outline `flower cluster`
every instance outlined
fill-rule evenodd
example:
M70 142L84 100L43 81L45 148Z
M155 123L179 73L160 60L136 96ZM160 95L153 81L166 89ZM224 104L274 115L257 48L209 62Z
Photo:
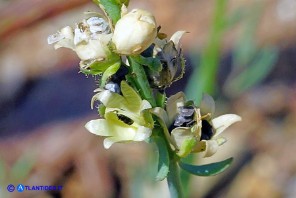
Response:
M98 109L99 119L89 121L85 126L88 131L99 136L104 136L104 148L110 148L114 143L121 142L142 141L155 140L156 143L164 142L165 147L177 158L169 156L171 160L184 158L191 153L203 153L204 158L215 154L220 146L227 140L219 135L232 124L242 119L236 114L228 114L213 118L215 107L214 99L205 94L200 105L196 105L193 101L187 101L184 92L179 92L167 98L165 94L166 88L183 76L185 69L185 62L179 42L186 31L177 31L168 40L166 34L162 33L156 23L154 16L148 11L137 9L127 12L126 6L128 1L112 0L114 4L110 5L104 1L97 1L107 16L92 12L86 13L87 18L76 24L74 28L68 26L63 28L55 34L48 37L48 43L53 44L56 49L62 47L69 48L76 52L80 60L80 71L85 74L96 75L100 77L99 87L92 99L91 104L92 109L95 102L98 102ZM117 9L119 13L114 13ZM160 148L158 152L163 152Z

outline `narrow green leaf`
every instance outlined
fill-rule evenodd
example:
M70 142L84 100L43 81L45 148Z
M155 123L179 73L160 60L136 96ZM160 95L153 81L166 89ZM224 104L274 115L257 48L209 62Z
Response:
M158 168L158 172L156 176L156 180L159 181L160 181L166 178L168 174L169 170L169 164L170 160L169 158L169 154L167 150L166 144L163 138L156 136L155 137L154 135L153 140L156 144L158 148L159 155Z
M161 93L158 91L155 96L156 99L156 103L158 107L164 108L165 107L166 95L165 93Z
M233 160L233 158L228 158L226 160L214 163L203 165L192 165L181 162L179 162L180 167L184 170L192 174L199 176L213 176L218 174L224 171L229 167Z
M149 67L149 69L156 72L160 72L162 69L162 65L159 59L157 58L150 57L136 56L135 58L134 56L135 62L136 60L139 64Z

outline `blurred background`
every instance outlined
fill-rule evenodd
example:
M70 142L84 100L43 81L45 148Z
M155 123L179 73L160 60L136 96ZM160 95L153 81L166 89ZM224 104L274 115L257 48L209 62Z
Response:
M97 118L95 110L90 110L90 100L97 85L95 79L79 73L78 58L71 50L65 49L56 50L47 44L47 36L68 25L72 25L84 18L83 11L100 11L91 1L85 0L52 1L32 0L0 0L0 193L1 197L67 198L94 197L169 197L166 181L157 183L153 180L156 172L156 148L145 143L117 144L107 151L103 148L102 139L89 133L84 129L84 125L88 120ZM181 90L198 103L202 91L211 94L216 100L216 116L227 113L236 113L242 117L243 121L234 125L224 133L229 141L210 159L189 158L192 163L200 164L222 160L232 156L236 159L230 169L217 176L206 178L182 175L182 181L187 197L265 198L296 197L296 4L296 0L251 0L247 1L223 0L131 0L129 8L144 8L154 13L161 30L171 36L176 30L185 30L190 32L183 37L181 43L187 58L187 71L184 79L177 82L168 91L169 95ZM24 193L8 193L6 189L7 185L20 183L27 185L63 185L63 191L28 191Z

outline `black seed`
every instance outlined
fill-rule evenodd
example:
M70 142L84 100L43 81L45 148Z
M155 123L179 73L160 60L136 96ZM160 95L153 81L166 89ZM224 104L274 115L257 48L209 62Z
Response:
M122 121L126 124L131 125L135 122L134 121L126 116L121 114L117 114L118 119Z
M201 140L209 140L213 137L214 133L213 127L210 125L208 121L204 120L202 120L202 125L201 136Z

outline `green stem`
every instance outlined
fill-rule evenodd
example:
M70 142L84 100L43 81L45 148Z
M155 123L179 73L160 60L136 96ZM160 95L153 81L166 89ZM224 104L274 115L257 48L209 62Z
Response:
M155 108L156 104L155 98L154 98L145 72L143 66L136 61L136 57L128 56L127 58L130 65L131 73L130 73L128 78L132 80L140 94L143 98L150 102L153 108L154 106Z
M173 149L172 149L170 144L164 133L163 128L158 128L161 130L156 130L159 138L161 138L164 140L166 149L168 154L169 162L168 164L169 170L167 177L167 181L171 197L172 198L182 198L185 196L184 195L181 182L180 172L178 164L179 157L178 157Z
M184 197L183 195L183 191L181 183L180 173L178 165L176 159L170 158L169 171L167 178L168 185L171 197L172 198L180 198Z
M128 79L132 85L139 91L140 96L148 101L149 101L152 106L152 107L156 107L158 105L162 107L164 106L164 99L159 96L158 95L157 103L149 84L145 71L142 65L140 64L136 61L138 57L134 56L128 56L127 58L129 62L130 68L130 72L128 76L127 74L127 81ZM178 168L177 160L178 160L175 153L171 148L170 144L164 134L163 129L161 129L161 133L157 135L165 141L165 143L167 152L168 150L169 158L169 172L167 176L167 180L171 198L182 198L183 196L183 192L181 183L179 167ZM163 103L163 104L159 104L159 103Z

